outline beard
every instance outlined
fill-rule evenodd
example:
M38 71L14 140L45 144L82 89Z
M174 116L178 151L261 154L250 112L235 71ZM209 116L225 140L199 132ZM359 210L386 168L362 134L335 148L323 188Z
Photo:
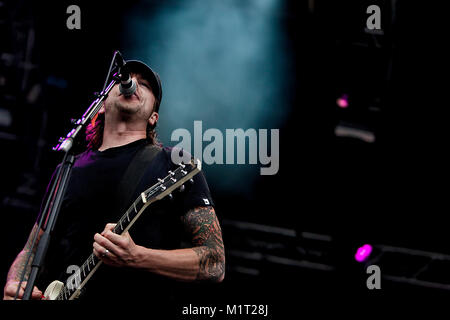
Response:
M139 111L140 107L136 102L137 101L125 101L115 100L112 106L115 109L121 114L129 116L136 114Z
M143 99L138 97L137 95L133 95L129 97L125 97L120 95L114 95L106 99L104 106L106 113L108 113L114 118L118 120L127 121L139 121L143 120L147 121L151 114L151 111L148 115L149 108L145 105L148 103L147 99Z

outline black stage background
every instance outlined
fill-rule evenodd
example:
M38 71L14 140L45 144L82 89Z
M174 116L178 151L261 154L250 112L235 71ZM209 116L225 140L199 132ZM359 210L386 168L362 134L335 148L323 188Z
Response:
M446 24L437 16L443 9L407 1L361 1L357 4L340 1L279 1L276 17L291 58L285 75L287 95L283 97L282 109L287 115L280 125L267 127L280 129L280 170L275 176L258 176L243 195L216 189L210 179L210 185L222 223L227 254L227 273L225 282L203 295L200 290L185 301L252 303L272 303L285 299L296 302L311 294L328 294L332 296L400 296L408 293L442 295L450 293L449 261L450 254L447 222L448 135L446 123L447 84L443 44ZM35 2L25 0L14 2L0 1L2 44L0 52L0 80L2 119L0 136L2 179L1 189L2 249L1 281L3 285L10 264L23 245L36 216L40 201L51 173L62 156L51 151L59 137L70 130L70 119L81 115L93 99L92 92L100 90L114 50L118 49L127 57L128 42L122 32L129 21L124 21L125 14L138 5L157 14L164 1L129 1L120 5L102 1L81 1ZM368 15L365 10L370 3L380 5L382 13L382 34L371 33L364 28ZM380 265L382 277L382 289L375 292L366 288L366 267L370 264ZM77 3L82 11L81 30L68 30L66 7ZM367 263L358 263L353 258L356 248L365 243L373 244L375 250ZM339 108L335 100L343 94L349 94L349 108ZM365 134L375 138L374 143L361 140Z

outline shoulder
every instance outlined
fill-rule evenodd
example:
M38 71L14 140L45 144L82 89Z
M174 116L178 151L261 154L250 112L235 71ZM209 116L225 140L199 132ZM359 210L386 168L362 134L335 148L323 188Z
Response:
M181 148L175 147L169 147L165 146L167 147L162 147L162 150L166 160L170 162L172 166L173 165L178 165L181 163L188 163L192 160L192 155L188 152Z
M86 150L75 155L75 161L79 161L83 159L86 159L91 158L94 153L94 150L90 149L86 149Z
M91 157L92 150L91 149L87 149L84 151L79 153L74 156L74 160L76 164L74 166L76 167L79 162L89 158ZM52 178L61 167L62 165L62 163L58 163L53 171Z

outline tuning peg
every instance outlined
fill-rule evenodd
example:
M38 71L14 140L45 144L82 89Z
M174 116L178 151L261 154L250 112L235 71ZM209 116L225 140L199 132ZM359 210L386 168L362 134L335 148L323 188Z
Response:
M184 192L185 188L184 184L183 186L182 184L179 189L180 192Z
M189 179L189 182L192 184L194 184L194 180L192 179L193 178Z
M171 193L166 196L170 199L168 200L173 200L173 195Z

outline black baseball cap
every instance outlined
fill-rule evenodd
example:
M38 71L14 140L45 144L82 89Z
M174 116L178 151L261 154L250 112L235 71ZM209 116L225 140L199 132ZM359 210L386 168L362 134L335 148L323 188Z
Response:
M154 95L158 102L156 109L157 113L162 99L162 88L161 81L159 75L155 71L142 61L136 60L127 60L125 64L128 68L131 73L135 73L139 74L150 83L151 88Z

